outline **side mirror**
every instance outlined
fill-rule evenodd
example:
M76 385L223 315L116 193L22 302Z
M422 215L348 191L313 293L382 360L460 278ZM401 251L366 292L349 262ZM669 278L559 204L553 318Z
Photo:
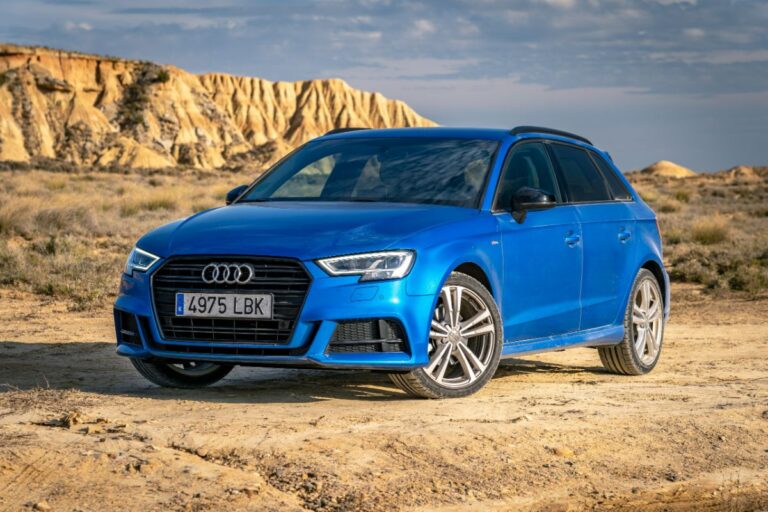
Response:
M522 187L513 194L511 201L511 210L513 218L520 224L525 220L528 211L542 210L554 207L557 203L556 199L553 195L549 194L542 190L529 187Z
M237 199L248 187L248 185L241 185L229 191L226 195L226 205L229 205Z

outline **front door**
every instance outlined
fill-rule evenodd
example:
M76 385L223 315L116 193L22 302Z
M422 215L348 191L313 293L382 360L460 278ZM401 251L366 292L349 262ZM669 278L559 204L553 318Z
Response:
M525 142L514 145L506 160L494 208L500 231L504 264L503 272L504 280L502 311L504 322L505 342L514 342L568 333L579 330L582 257L581 231L575 206L563 204L552 163L543 144L538 142ZM522 187L537 188L558 198L558 205L550 209L529 212L521 224L515 221L509 212L512 195Z

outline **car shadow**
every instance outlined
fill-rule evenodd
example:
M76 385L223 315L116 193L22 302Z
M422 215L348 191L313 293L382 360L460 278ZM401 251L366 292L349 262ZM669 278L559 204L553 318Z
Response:
M314 402L334 399L374 401L393 401L409 399L407 395L392 384L384 373L358 370L338 370L238 367L226 378L214 386L194 390L161 388L151 384L138 374L128 359L116 355L114 342L39 343L0 342L0 393L10 390L54 389L61 390L77 390L87 393L132 397L143 397L164 400L198 400L222 403L297 403ZM535 373L577 374L586 372L603 373L602 368L559 365L535 360L507 359L501 363L494 378Z
M110 342L38 343L0 342L0 393L12 390L51 389L64 390L77 390L88 393L173 400L202 400L225 403L291 403L310 402L337 399L386 401L407 399L406 395L392 384L385 374L358 370L330 370L238 367L226 378L214 386L194 390L160 388L148 382L138 374L128 359L115 354L115 344Z
M570 364L566 365L537 360L513 358L506 358L501 361L494 378L516 375L537 374L548 374L571 375L586 373L597 374L606 374L610 373L601 366L587 366Z

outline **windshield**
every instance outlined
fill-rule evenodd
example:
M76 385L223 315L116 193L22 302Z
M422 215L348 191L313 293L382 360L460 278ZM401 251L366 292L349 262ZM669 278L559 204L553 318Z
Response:
M259 201L359 201L440 204L467 207L477 207L494 152L498 143L492 140L371 138L367 139L342 139L310 142L275 167L250 190L240 202Z

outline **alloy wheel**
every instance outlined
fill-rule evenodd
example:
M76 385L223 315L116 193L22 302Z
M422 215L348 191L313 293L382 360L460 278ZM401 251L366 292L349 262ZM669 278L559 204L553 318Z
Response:
M659 288L653 280L645 278L637 288L633 301L632 320L633 342L635 353L640 361L645 365L650 365L655 361L661 346L662 337L663 305Z
M181 363L168 364L168 367L175 372L185 376L196 377L207 375L215 371L219 368L218 364L207 362L190 361Z
M450 388L460 388L471 385L483 375L492 361L496 340L496 327L489 307L479 295L470 289L459 285L447 285L442 288L434 313L429 334L429 349L430 361L424 372L437 384Z

